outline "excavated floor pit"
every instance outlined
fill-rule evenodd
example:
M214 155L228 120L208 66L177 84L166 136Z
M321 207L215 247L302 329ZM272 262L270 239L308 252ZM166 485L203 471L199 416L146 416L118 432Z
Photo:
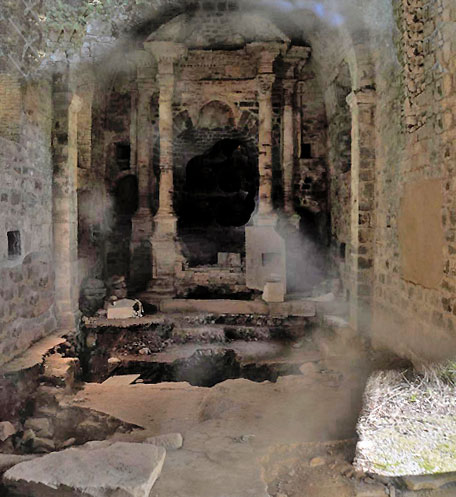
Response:
M189 382L192 386L211 387L226 380L242 378L257 382L270 381L275 383L280 376L300 375L299 365L294 363L257 363L253 362L244 364L241 358L232 348L199 348L190 357L177 359L172 362L138 361L134 360L128 361L115 371L115 375L124 375L139 374L140 376L134 383L155 384L165 382Z

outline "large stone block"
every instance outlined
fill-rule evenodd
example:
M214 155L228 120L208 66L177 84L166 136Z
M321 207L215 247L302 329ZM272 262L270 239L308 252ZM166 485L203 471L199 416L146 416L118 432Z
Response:
M165 449L153 445L118 442L110 446L91 449L87 447L68 449L61 452L49 454L33 461L20 463L7 471L3 478L4 483L14 495L41 497L115 497L149 497L152 488L161 471L166 453Z
M286 254L285 241L276 231L272 226L250 226L246 228L246 272L247 286L252 289L257 289L263 291L267 282L281 282L286 287Z

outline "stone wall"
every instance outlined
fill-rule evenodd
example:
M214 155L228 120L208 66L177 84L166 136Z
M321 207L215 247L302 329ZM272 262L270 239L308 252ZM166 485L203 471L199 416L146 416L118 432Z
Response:
M328 125L324 97L319 81L316 76L313 65L308 64L302 75L302 81L298 83L299 107L297 111L300 113L300 125L298 141L300 145L296 147L297 168L294 178L294 202L297 212L302 214L311 213L315 218L319 229L316 235L323 245L328 244L328 207L329 203L328 192L329 173L328 166L327 131Z
M347 64L343 63L339 68L336 77L331 83L326 93L329 126L328 127L328 147L330 174L330 196L329 200L331 220L331 258L334 265L338 268L342 283L343 289L346 294L349 290L349 266L351 235L350 213L351 209L351 132L352 126L351 111L346 99L351 92L351 82L349 70Z
M456 148L455 107L456 40L454 34L454 24L456 20L456 6L452 0L393 0L393 10L387 13L391 20L391 30L378 36L374 43L383 49L377 58L377 134L376 201L377 205L375 247L374 317L373 335L376 345L389 347L407 356L435 358L453 354L456 350L456 249L455 245L456 205L454 170ZM412 248L405 243L407 239L415 242ZM388 36L393 36L394 45L387 41ZM405 229L409 236L403 237Z
M22 84L16 79L8 75L0 75L0 169L1 173L0 198L0 364L25 350L35 341L53 331L56 327L54 312L54 273L52 253L52 160L50 151L52 118L51 85L47 82ZM9 246L7 233L19 232L20 242L16 239L15 247Z

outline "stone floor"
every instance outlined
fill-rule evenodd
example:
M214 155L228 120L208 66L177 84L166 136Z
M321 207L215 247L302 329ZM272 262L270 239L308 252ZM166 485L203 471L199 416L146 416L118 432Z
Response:
M302 375L282 376L275 382L256 383L243 379L228 380L209 388L192 386L187 383L127 384L120 377L118 382L111 380L103 384L87 383L78 394L69 400L70 404L97 410L145 429L114 436L123 441L141 441L153 435L175 432L183 433L184 445L180 451L169 452L161 475L152 491L152 497L347 497L355 495L360 485L367 485L372 496L379 495L378 486L360 481L352 470L356 421L361 407L363 390L372 365L359 341L317 330L312 336L300 343L277 351L275 359L300 361ZM258 355L264 353L264 345L258 344ZM169 351L174 358L178 351Z

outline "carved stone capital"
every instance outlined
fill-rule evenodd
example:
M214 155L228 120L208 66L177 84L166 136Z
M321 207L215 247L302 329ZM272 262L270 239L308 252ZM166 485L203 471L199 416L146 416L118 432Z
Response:
M273 73L273 65L277 57L281 53L285 53L287 49L287 43L280 43L272 42L270 43L250 43L246 48L248 53L252 54L257 60L258 68L258 73Z
M291 79L295 78L299 79L302 75L304 69L310 56L311 50L309 47L291 47L287 53L283 58L284 64L284 77Z
M158 64L158 74L174 74L174 64L186 55L187 50L184 45L172 42L150 41L146 41L144 45L146 50L153 55Z
M267 74L259 74L257 77L257 86L260 97L270 97L275 79L275 75L271 73Z

